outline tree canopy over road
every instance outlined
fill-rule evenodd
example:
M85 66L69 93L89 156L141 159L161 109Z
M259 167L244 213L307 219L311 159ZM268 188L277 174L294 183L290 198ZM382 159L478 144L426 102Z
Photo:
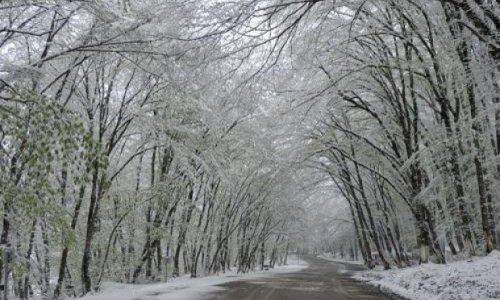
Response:
M329 252L362 259L369 268L380 262L386 269L427 262L446 263L448 257L484 256L500 247L500 47L498 2L490 0L243 0L239 1L61 0L5 0L0 3L0 266L3 297L57 299L80 296L98 290L104 280L132 283L161 281L184 274L196 277L233 270L243 273L269 265L285 264L291 251Z

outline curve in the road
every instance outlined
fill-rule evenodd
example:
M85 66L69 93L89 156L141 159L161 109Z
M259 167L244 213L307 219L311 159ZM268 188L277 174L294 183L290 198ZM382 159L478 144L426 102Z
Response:
M391 300L402 299L389 295L383 293L376 288L355 280L351 278L350 273L354 271L362 270L364 267L353 265L333 262L309 256L303 258L309 265L309 267L301 271L293 273L280 274L270 277L245 281L240 281L232 282L220 285L224 290L211 295L208 299L211 300L359 300Z

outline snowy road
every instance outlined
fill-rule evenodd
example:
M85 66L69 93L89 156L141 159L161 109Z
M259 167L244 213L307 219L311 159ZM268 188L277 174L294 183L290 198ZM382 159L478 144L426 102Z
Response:
M303 258L310 266L302 271L292 273L278 274L271 277L240 281L231 282L220 285L224 290L213 294L204 298L207 300L341 300L376 299L378 300L401 299L381 293L378 289L354 280L350 278L349 272L363 269L362 266L351 265L328 261L322 259L310 257Z

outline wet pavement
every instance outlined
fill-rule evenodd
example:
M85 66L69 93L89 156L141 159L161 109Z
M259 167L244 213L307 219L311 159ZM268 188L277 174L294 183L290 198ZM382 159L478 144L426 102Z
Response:
M350 275L354 271L364 270L363 266L333 262L309 256L301 258L309 264L309 267L298 272L291 273L277 274L270 277L260 278L249 280L232 282L219 285L225 290L214 293L207 297L207 300L359 300L376 300L397 300L404 299L382 293L382 292L375 287L363 283L352 279Z

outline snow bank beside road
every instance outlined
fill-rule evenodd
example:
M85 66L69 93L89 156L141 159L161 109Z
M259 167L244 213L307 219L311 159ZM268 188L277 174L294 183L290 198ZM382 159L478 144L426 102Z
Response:
M373 285L380 286L381 289L391 291L409 299L428 300L477 300L500 299L500 251L495 251L484 257L477 257L467 260L454 262L446 265L428 264L408 268L385 271L368 271L359 273L353 277Z
M144 284L134 284L106 283L102 286L102 290L98 293L80 298L80 300L168 300L172 299L179 300L192 300L199 299L208 293L217 291L222 288L216 286L225 283L235 281L259 278L274 275L272 274L295 272L299 271L307 267L307 263L296 258L289 258L290 265L282 266L278 266L268 271L261 271L244 274L238 274L235 272L227 272L223 274L193 279L186 277L182 277L174 279L166 283Z

